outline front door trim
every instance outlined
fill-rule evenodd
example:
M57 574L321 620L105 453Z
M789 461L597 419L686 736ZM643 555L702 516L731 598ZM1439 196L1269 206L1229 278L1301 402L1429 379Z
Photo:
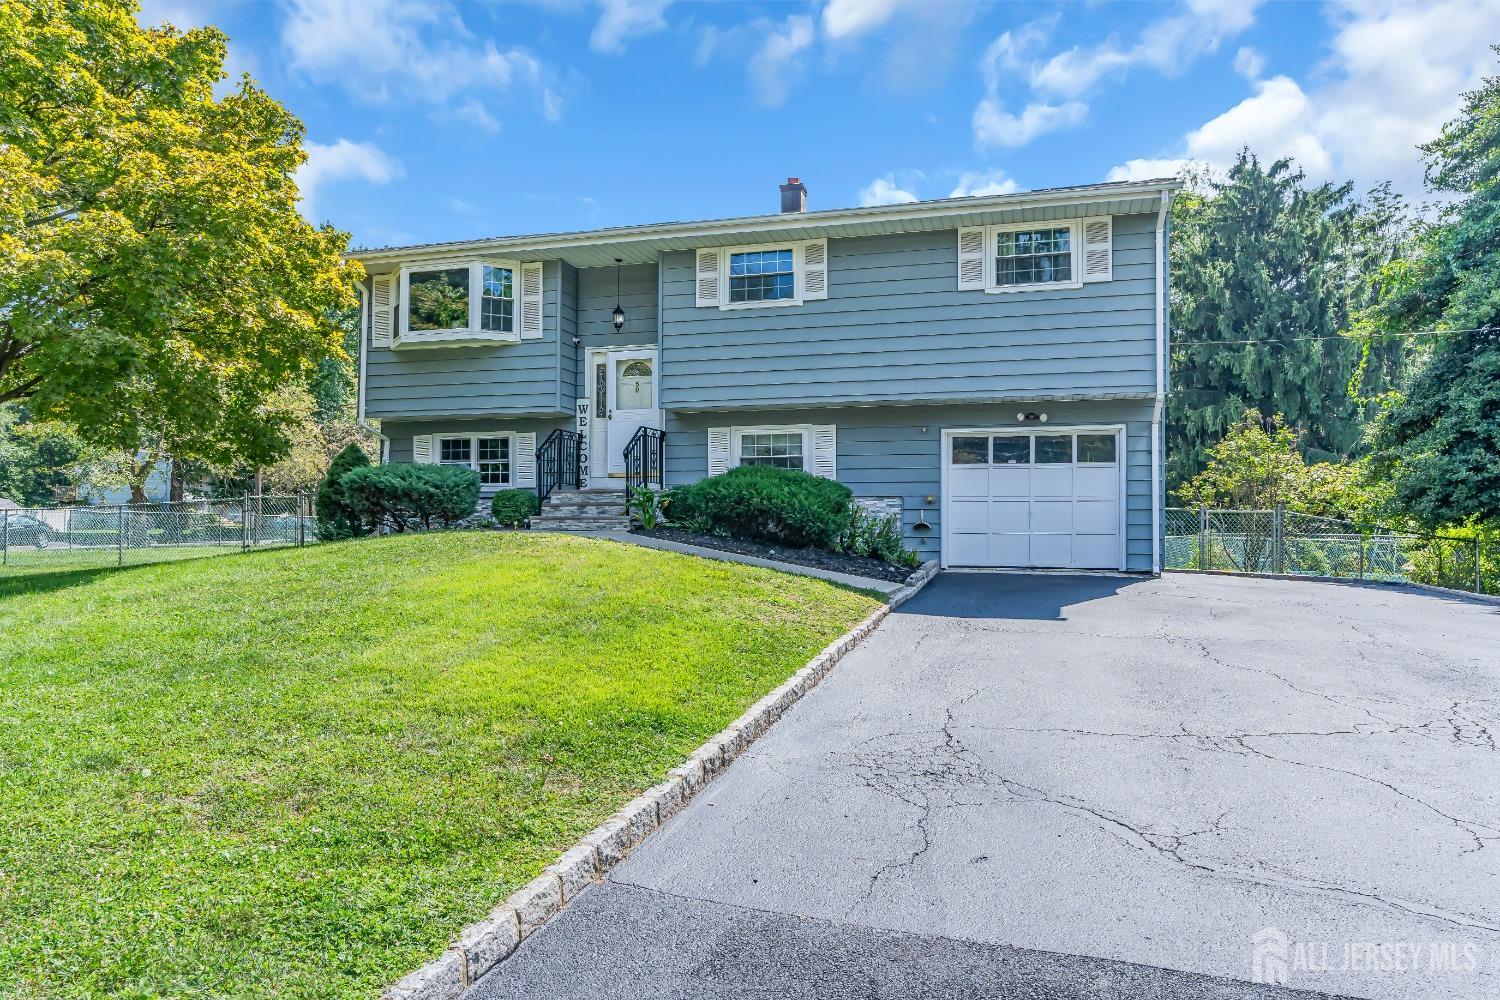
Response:
M600 410L597 404L598 397L597 370L600 363L604 363L606 379L611 378L613 362L624 357L650 359L653 372L653 395L658 401L660 394L660 369L658 344L642 344L589 348L586 352L585 394L591 407L589 482L592 487L600 488L618 486L619 476L612 479L609 474L611 447L609 439L609 409ZM658 405L656 412L655 425L659 430L663 425L663 412ZM609 384L606 380L605 390L609 396ZM620 449L627 442L618 442Z

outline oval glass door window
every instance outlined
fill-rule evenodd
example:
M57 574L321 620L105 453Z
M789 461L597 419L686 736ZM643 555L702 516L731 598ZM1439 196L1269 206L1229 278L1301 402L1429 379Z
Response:
M632 360L621 365L617 374L616 408L630 410L653 408L653 375L651 362L643 360Z

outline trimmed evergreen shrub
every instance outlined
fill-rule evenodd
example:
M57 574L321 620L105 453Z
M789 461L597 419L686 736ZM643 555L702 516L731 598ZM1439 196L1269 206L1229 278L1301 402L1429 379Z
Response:
M430 529L436 523L447 526L474 514L480 491L479 473L466 467L429 464L395 463L389 465L354 468L340 479L347 502L357 515L372 524L389 524L395 531Z
M491 500L491 514L498 523L507 527L518 527L528 518L538 513L539 505L536 493L525 489L508 489L497 492Z
M371 463L364 451L357 444L351 443L335 455L318 488L315 500L315 511L318 535L321 540L328 541L360 536L367 533L367 526L347 501L341 482L343 475L356 468L369 467Z
M849 525L852 494L848 487L833 480L812 475L802 471L760 466L739 466L723 474L673 489L668 507L672 520L717 534L837 551Z

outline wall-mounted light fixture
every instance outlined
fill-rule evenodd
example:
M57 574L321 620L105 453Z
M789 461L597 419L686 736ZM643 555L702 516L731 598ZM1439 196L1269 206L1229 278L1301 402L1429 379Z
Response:
M1041 413L1031 412L1017 412L1016 416L1017 422L1039 422L1044 423L1048 421L1048 416L1045 412Z
M614 330L618 333L622 330L625 324L625 314L620 304L620 269L622 262L622 258L615 258L616 267L617 289L617 303L612 312L612 321Z

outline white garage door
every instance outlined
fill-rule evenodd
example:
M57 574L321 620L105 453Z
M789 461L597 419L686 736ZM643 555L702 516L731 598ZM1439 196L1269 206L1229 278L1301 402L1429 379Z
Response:
M1080 568L1120 568L1120 474L1121 442L1118 430L1054 432L957 432L948 437L945 477L944 557L949 566Z

